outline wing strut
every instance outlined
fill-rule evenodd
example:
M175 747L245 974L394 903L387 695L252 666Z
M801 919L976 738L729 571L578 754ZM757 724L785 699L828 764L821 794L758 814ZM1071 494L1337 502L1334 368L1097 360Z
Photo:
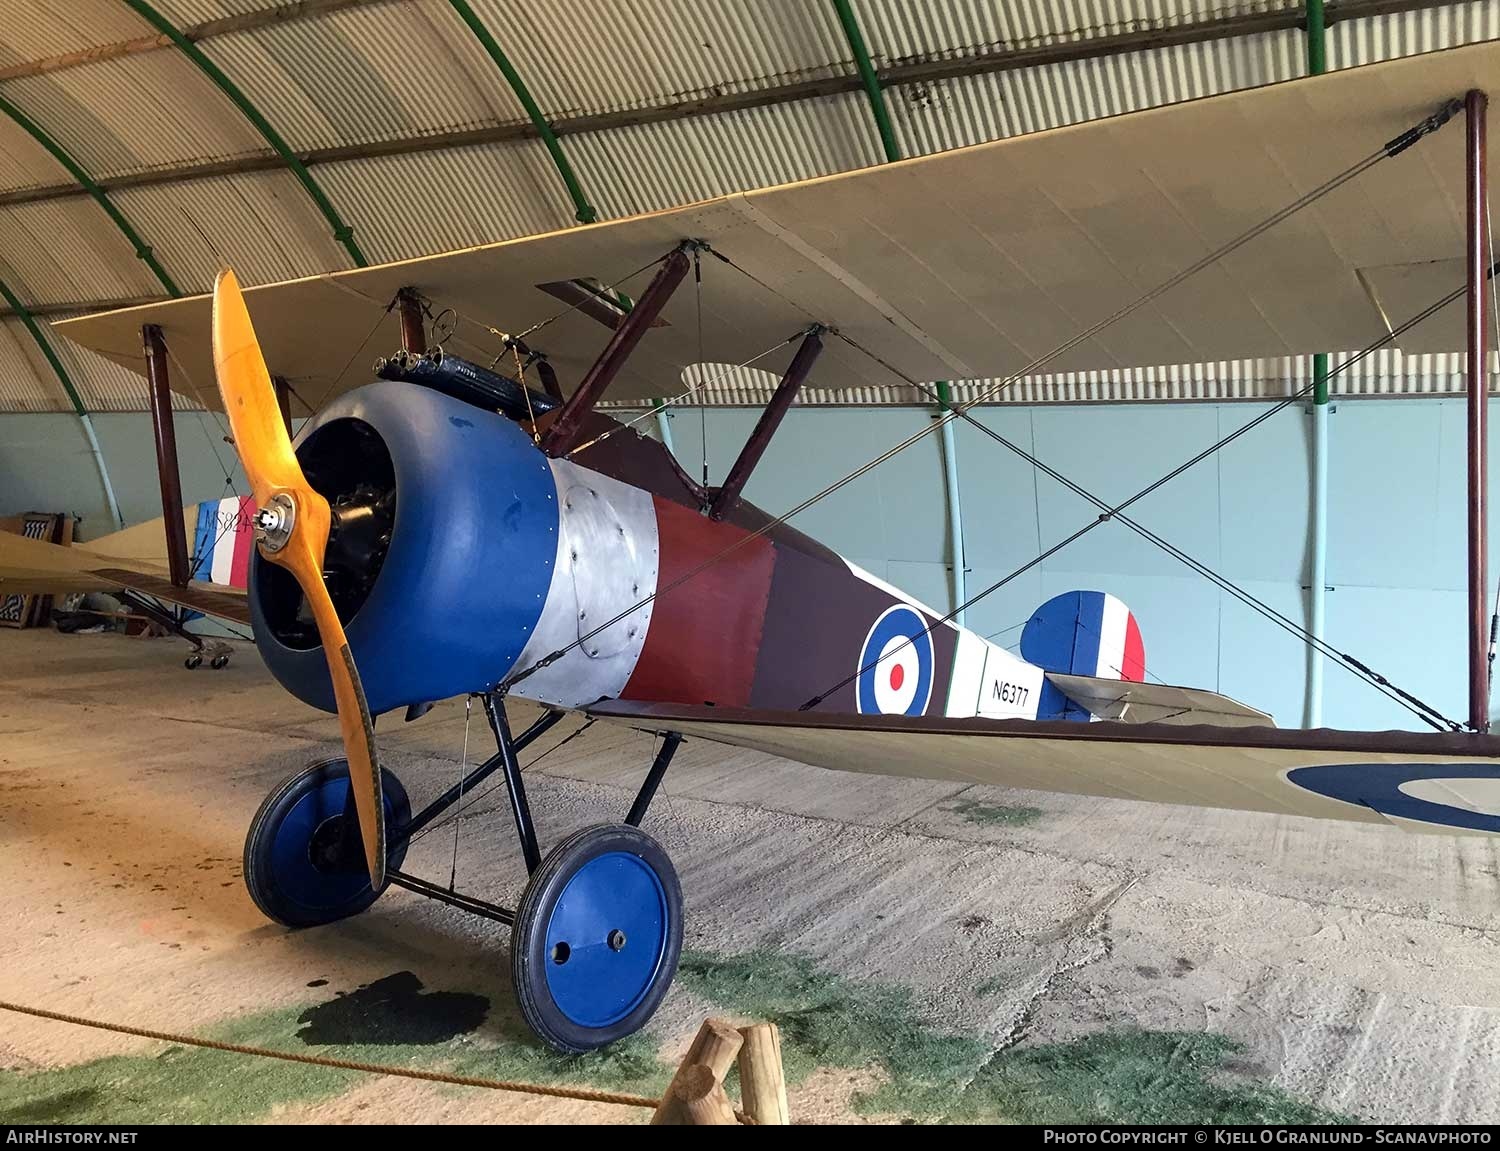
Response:
M154 435L170 578L173 585L180 588L187 587L191 576L183 511L183 500L165 343L160 326L149 324L141 328L148 378L148 390Z
M576 443L583 421L612 382L646 331L651 327L687 272L690 264L684 244L667 256L646 290L629 313L623 318L598 358L542 436L541 445L546 454L555 458L565 456Z
M822 350L822 325L815 324L807 332L798 350L720 488L715 492L709 511L710 519L719 520L735 506L745 485L805 381Z

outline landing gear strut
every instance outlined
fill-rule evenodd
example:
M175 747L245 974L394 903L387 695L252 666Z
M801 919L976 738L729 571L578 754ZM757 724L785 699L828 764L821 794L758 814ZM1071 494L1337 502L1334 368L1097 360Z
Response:
M512 927L511 978L523 1018L540 1039L560 1051L575 1053L596 1049L639 1030L658 1008L676 972L682 944L682 898L678 878L664 847L639 827L682 738L669 732L623 823L592 826L574 833L544 855L539 847L517 755L565 717L563 711L549 710L517 737L511 734L502 696L487 694L483 701L498 752L414 816L401 781L382 768L388 847L388 883ZM367 909L381 893L371 890L353 812L345 760L316 763L285 781L263 802L247 837L243 870L252 899L269 918L292 928L329 923ZM414 836L497 771L502 773L529 878L515 911L441 886L399 870Z

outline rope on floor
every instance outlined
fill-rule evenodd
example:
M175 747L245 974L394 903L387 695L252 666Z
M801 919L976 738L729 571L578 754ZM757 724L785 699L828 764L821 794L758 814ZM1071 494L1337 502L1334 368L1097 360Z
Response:
M350 1071L551 1097L656 1110L661 1100L632 1094L609 1092L585 1088L506 1081L366 1063L229 1043L117 1024L1 1001L0 1010L48 1020L170 1043Z

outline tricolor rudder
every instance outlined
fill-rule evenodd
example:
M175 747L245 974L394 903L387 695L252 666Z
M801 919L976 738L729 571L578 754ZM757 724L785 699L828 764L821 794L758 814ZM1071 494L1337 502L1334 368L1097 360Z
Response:
M192 579L237 588L247 588L250 559L254 550L253 527L255 504L251 497L229 497L219 500L201 502L198 506L193 548Z
M1122 601L1110 594L1097 591L1072 591L1053 597L1036 610L1022 630L1021 651L1024 658L1048 671L1139 682L1145 679L1145 655L1140 630L1134 616ZM1051 683L1045 685L1038 718L1087 720L1092 718L1089 712L1067 698Z

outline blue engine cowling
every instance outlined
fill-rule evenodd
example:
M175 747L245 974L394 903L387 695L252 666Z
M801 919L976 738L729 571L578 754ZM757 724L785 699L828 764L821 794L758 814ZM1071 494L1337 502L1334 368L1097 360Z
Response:
M325 581L339 611L372 713L492 687L512 669L540 618L555 567L559 525L557 493L548 461L519 427L504 417L419 386L383 381L346 393L306 424L296 439L297 455L311 484L333 504L335 522L325 560ZM335 710L327 664L294 580L256 552L251 564L248 596L257 645L272 674L289 692L317 708Z

